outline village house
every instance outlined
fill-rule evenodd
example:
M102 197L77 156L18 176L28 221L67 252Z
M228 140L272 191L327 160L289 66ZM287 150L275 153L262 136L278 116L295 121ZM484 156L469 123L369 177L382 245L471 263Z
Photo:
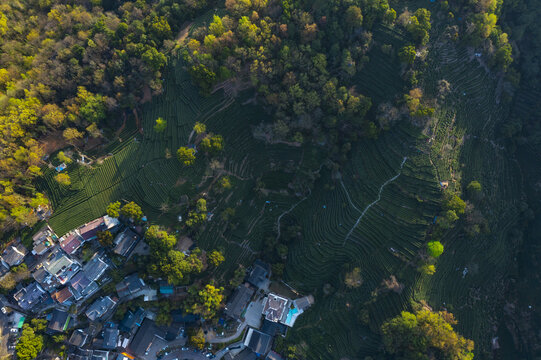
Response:
M62 285L69 281L77 272L81 267L79 263L75 260L66 255L60 248L56 247L52 251L42 263L43 268L53 277L55 277L58 281Z
M116 290L120 299L124 301L132 300L140 296L144 296L146 301L152 300L157 297L157 291L152 289L146 285L144 281L136 274L131 274L122 281L116 285Z
M90 296L100 289L99 288L98 284L90 280L86 275L85 271L79 271L70 281L70 286L74 295L75 300L78 301L89 296Z
M270 282L271 270L270 265L265 263L260 260L256 260L246 280L246 281L257 289L267 289Z
M139 307L133 312L130 310L127 311L124 317L121 321L119 325L119 330L126 333L135 333L142 323L146 315L146 311L143 308Z
M33 245L32 254L37 255L42 255L53 246L58 237L48 225L44 225L32 238L33 240Z
M70 320L70 316L68 312L56 309L52 313L47 328L47 333L52 334L64 332L68 328Z
M96 239L98 231L103 231L110 230L119 224L119 220L106 215L105 216L98 218L87 223L78 228L77 231L83 240L84 242Z
M272 337L269 335L250 327L245 338L244 343L245 346L253 351L258 356L264 356L271 350L272 342Z
M292 300L285 298L273 293L269 293L267 297L264 299L263 306L263 314L266 320L283 324L289 327L293 327L296 320L302 313L312 305L314 300L312 296L308 296L294 300Z
M154 321L147 318L145 318L142 324L139 328L136 334L125 351L127 353L135 357L143 357L147 354L152 353L151 349L156 349L156 352L162 349L167 344L165 340L165 331L155 325Z
M248 304L254 293L253 289L243 284L238 287L233 293L225 307L225 314L233 319L240 320L242 314Z
M89 335L81 329L74 330L68 341L69 344L76 347L83 347L87 342Z
M88 263L83 266L83 271L88 279L91 281L97 281L102 276L109 266L96 252Z
M137 244L140 238L138 234L129 228L127 228L121 232L115 237L114 241L114 245L113 252L118 255L125 257L128 257L131 252Z
M86 311L85 314L90 321L95 321L103 316L117 304L117 301L113 300L110 296L105 296L98 299L91 304Z
M282 356L275 352L274 351L270 351L265 359L268 360L284 360L284 358Z
M263 314L266 320L273 322L282 322L287 315L289 300L285 298L270 292L263 302Z
M81 238L78 234L77 232L73 231L69 233L60 238L59 241L60 246L67 254L71 255L73 254L82 246L83 242Z
M119 334L119 330L117 325L113 323L108 323L103 330L103 340L100 346L99 346L101 349L112 350L116 349L118 344Z
M64 304L67 305L71 304L70 298L71 299L73 298L73 294L70 288L68 287L64 287L64 288L51 294L52 299L56 301L60 304Z
M13 297L20 307L25 310L29 310L44 299L47 294L37 282L33 282L25 288L20 289Z
M13 244L8 246L3 252L1 258L0 258L3 265L7 267L8 269L14 266L16 266L22 263L24 258L28 252L26 248L20 243L16 243L18 244Z

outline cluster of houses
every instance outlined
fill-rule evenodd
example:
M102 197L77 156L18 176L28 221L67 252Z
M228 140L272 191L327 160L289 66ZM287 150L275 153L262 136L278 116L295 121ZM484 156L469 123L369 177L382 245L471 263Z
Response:
M115 265L111 258L117 257L128 259L135 251L142 237L143 229L119 223L118 219L103 216L58 237L49 226L45 226L32 237L33 248L30 252L19 242L9 244L0 256L0 278L7 275L15 267L24 263L31 276L28 280L20 283L11 293L13 301L0 297L3 312L9 319L11 339L7 350L13 351L21 328L29 317L44 317L48 320L47 331L51 335L66 333L69 347L68 360L101 360L156 359L156 354L174 343L185 345L186 339L186 328L201 323L198 316L178 310L172 311L170 326L158 326L155 321L156 314L141 307L134 309L124 309L113 321L113 315L119 308L120 303L140 298L144 301L155 301L160 296L175 300L175 296L182 296L180 289L164 283L157 289L152 289L135 272L114 285L115 291L107 294L99 290L111 280L108 270L114 271ZM231 351L225 354L224 359L246 360L261 359L278 360L283 358L271 350L275 336L285 336L288 328L293 326L296 320L313 302L312 296L291 299L269 291L271 271L269 264L257 260L248 272L244 283L234 290L225 307L224 314L235 322L248 324L239 352ZM107 230L114 234L113 245L108 253L98 242L98 232Z
M97 239L99 231L110 231L115 234L111 251L116 256L128 258L141 239L142 229L121 225L117 219L107 216L103 216L79 227L59 238L47 224L32 237L33 248L30 253L20 241L8 245L0 256L0 279L16 267L24 263L31 276L28 280L18 284L11 294L13 300L1 299L2 311L8 318L9 331L11 335L8 350L13 351L22 327L27 317L41 317L45 314L48 323L46 331L50 334L66 333L68 328L83 327L74 331L67 342L72 347L68 359L83 360L135 359L137 350L130 350L138 341L137 336L139 328L143 326L146 313L141 307L134 314L129 310L119 324L109 321L120 301L127 301L142 296L145 301L157 300L157 291L152 289L136 274L130 275L115 285L116 293L98 296L99 289L111 280L104 274L115 266ZM83 254L83 247L90 249Z
M298 317L313 304L314 300L312 296L306 296L293 300L268 291L271 272L270 266L257 259L244 283L235 290L226 305L225 310L226 315L240 322L246 321L245 317L251 305L259 304L253 308L262 310L254 315L261 316L262 321L249 327L243 339L244 349L234 356L232 352L227 353L223 359L230 360L252 360L264 358L268 360L278 360L283 359L279 354L271 350L275 336L285 336L288 329L293 326Z

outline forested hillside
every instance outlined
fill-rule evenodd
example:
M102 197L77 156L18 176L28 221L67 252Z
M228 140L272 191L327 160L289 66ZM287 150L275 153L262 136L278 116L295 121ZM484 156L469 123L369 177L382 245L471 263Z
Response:
M106 213L142 233L148 246L130 260L112 256L116 267L141 276L154 288L191 285L181 302L160 297L158 321L169 326L172 312L182 306L208 319L194 336L204 348L204 329L215 332L223 303L256 258L268 263L274 284L285 292L312 296L316 300L285 337L276 336L273 348L289 360L368 359L530 359L541 354L541 303L539 292L541 208L541 28L536 0L74 0L3 0L0 5L0 251L22 238L28 247L39 220L45 220L59 237ZM113 234L101 234L95 249L112 252Z
M174 40L183 22L189 20L208 5L206 1L163 1L159 3L111 1L27 1L7 0L0 5L0 127L1 134L0 171L0 226L4 231L22 225L33 225L37 220L36 209L49 203L44 195L35 191L33 180L41 175L42 160L45 155L43 139L59 143L79 144L103 136L104 129L119 127L122 112L135 107L143 98L162 92L162 71L167 62L167 54L175 45Z

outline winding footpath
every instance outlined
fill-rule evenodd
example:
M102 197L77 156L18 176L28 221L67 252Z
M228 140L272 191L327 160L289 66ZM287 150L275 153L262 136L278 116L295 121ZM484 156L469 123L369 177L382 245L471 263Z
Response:
M343 247L347 241L366 213L371 207L381 200L381 196L384 188L390 183L397 179L401 175L401 171L408 157L404 157L402 162L400 166L400 170L398 174L384 182L381 186L379 190L377 199L368 205L363 211L355 223L346 236L344 240ZM348 192L346 191L347 196L351 203ZM345 187L343 183L341 179L342 185L345 190ZM353 207L357 208L354 205Z

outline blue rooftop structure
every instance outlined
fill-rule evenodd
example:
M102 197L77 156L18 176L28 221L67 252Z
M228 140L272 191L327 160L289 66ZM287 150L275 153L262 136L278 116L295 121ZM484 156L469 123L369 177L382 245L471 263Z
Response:
M67 167L68 166L64 163L62 163L62 164L56 167L55 170L58 172L60 172L66 169Z
M170 285L161 285L159 289L160 294L166 295L170 295L174 293L174 287Z

